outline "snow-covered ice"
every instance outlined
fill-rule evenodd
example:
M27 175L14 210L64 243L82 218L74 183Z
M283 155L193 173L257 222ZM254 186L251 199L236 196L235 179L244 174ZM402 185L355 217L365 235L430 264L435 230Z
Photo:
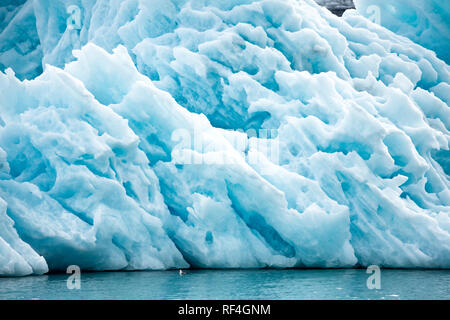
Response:
M432 51L365 18L352 9L340 19L311 0L192 0L124 0L71 1L35 0L8 4L0 9L0 68L0 155L0 275L40 274L78 264L83 270L157 270L174 268L335 267L368 266L450 268L450 193L449 189L450 67ZM76 20L66 8L75 3L79 7L80 25Z

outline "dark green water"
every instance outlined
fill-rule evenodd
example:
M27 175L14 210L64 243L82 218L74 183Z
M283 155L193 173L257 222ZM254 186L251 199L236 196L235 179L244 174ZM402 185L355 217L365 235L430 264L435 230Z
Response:
M344 299L450 299L450 271L434 270L381 270L381 290L368 290L366 282L369 275L364 270L350 270L189 270L181 277L177 271L128 272L94 273L81 273L81 290L69 290L66 285L69 275L63 274L16 278L0 278L0 299L152 299L257 299L325 299L329 300Z

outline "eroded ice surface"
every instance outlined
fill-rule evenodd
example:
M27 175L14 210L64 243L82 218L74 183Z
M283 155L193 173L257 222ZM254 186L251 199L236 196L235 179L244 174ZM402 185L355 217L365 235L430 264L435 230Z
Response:
M311 1L252 0L154 1L80 1L81 29L68 29L66 7L74 1L37 0L4 10L12 16L0 36L8 40L0 60L8 68L0 77L0 275L22 275L64 269L73 263L87 270L160 269L194 267L348 267L375 264L390 267L450 267L449 111L449 67L432 52L350 11L341 19ZM14 56L30 62L21 64ZM25 25L27 32L16 32Z
M439 57L450 64L450 3L445 0L398 0L394 1L376 0L354 0L358 12L375 22L393 31L398 34L405 36L416 42L436 52Z

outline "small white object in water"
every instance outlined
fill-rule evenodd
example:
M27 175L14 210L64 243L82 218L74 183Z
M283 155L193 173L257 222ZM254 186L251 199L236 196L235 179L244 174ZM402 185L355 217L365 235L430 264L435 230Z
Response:
M180 277L181 276L187 273L183 272L184 271L180 269L179 272Z

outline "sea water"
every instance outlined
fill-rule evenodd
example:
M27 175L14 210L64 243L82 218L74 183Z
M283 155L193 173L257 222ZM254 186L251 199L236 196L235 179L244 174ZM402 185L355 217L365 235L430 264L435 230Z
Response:
M81 273L80 289L67 289L75 287L67 284L71 282L71 274L56 274L18 278L0 278L0 299L43 299L69 300L76 299L141 299L158 300L197 299L267 299L271 300L284 299L324 299L328 300L345 299L424 299L438 300L450 299L450 270L390 270L382 269L380 275L380 289L369 289L367 283L370 276L365 269L336 269L334 270L188 270L182 275L177 271L123 272Z

